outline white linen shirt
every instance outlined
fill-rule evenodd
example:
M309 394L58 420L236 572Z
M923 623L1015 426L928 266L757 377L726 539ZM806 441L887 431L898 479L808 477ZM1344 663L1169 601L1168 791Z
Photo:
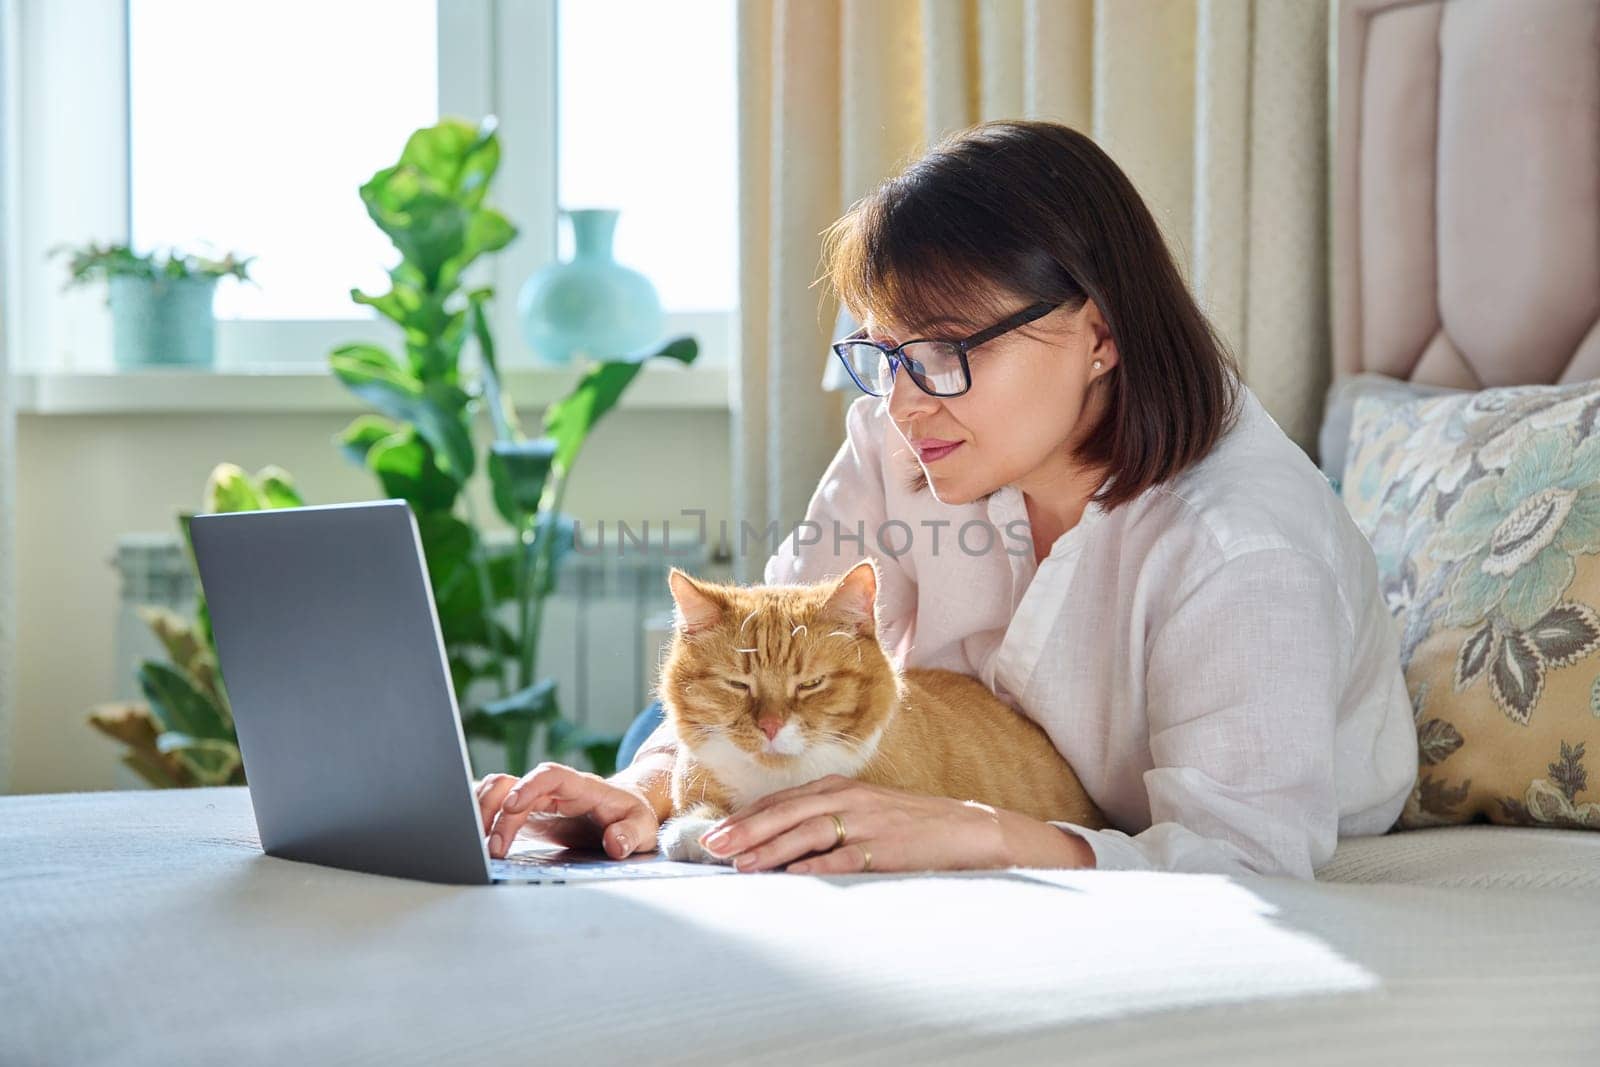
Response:
M1093 502L1036 566L1022 492L1009 484L982 501L953 507L909 486L917 464L878 397L861 396L847 410L847 436L810 500L807 515L765 564L767 583L811 582L843 572L870 553L880 566L879 633L894 660L905 667L944 667L974 676L1044 728L1114 828L1093 830L1063 822L1052 824L1087 839L1099 868L1284 875L1307 878L1332 856L1338 836L1384 833L1395 821L1417 776L1417 737L1398 657L1398 636L1379 592L1373 551L1324 478L1246 388L1242 390L1239 420L1201 462L1108 513Z

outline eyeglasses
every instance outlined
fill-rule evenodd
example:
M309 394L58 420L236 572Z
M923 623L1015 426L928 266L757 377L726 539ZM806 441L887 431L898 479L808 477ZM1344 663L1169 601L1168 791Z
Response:
M915 386L931 396L945 398L962 395L972 387L968 354L971 349L1043 316L1061 305L1040 301L993 325L963 339L953 341L922 338L912 339L890 348L868 340L864 328L830 346L860 389L872 396L889 396L896 370L903 365Z

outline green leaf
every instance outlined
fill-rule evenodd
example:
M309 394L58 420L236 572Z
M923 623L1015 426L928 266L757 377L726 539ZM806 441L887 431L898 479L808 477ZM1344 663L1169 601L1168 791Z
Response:
M534 684L499 700L484 704L481 709L482 714L501 721L547 722L559 718L556 700L556 681L552 678L545 678Z
M425 385L422 404L412 418L420 432L438 454L441 468L464 484L475 470L475 453L468 422L468 397L460 387L444 382L429 382Z
M548 725L546 736L546 757L553 760L559 760L575 751L581 751L587 759L593 772L602 776L609 776L615 772L617 756L622 739L620 735L603 734L587 730L563 718L559 718Z
M456 654L447 657L458 702L463 699L471 685L480 679L502 679L502 674L499 661L490 659L480 665L473 663L467 656Z
M698 354L698 345L692 337L681 337L671 341L658 350L643 352L619 359L600 362L592 366L571 392L548 409L544 421L545 432L557 441L557 452L554 464L562 472L569 471L588 434L604 415L612 409L645 362L652 358L670 358L686 364L692 363Z
M438 283L441 288L455 288L462 273L478 256L502 250L517 236L517 230L504 215L491 209L483 208L472 213L467 223L460 250L447 260L440 272Z
M464 583L476 584L476 574L472 559L477 543L476 531L465 522L448 513L436 511L417 514L417 520L430 580L436 600L447 599L458 585Z
M330 356L330 367L347 387L389 416L412 423L434 449L439 468L460 484L472 475L475 462L473 445L465 420L467 396L460 388L443 382L420 382L381 348L365 343L340 346Z
M231 726L231 716L218 687L218 670L214 650L207 644L198 620L191 623L168 609L147 605L137 607L137 613L161 643L173 663L205 698L213 703Z
M422 384L395 360L393 356L379 346L367 343L351 343L336 347L330 355L330 368L353 392L381 408L396 408L388 413L403 419L409 410L407 406L421 397Z
M167 731L156 737L156 748L163 754L174 754L202 786L226 785L241 763L241 756L236 744L228 740L195 737L175 731Z
M196 601L196 630L210 650L213 662L216 662L216 647L207 605L203 590L199 588L197 581ZM193 513L182 510L179 514L179 523L189 562L190 573L198 575L198 569L193 547L191 524ZM220 689L220 674L218 681Z
M392 395L408 398L422 397L422 384L383 348L364 342L354 342L354 344L341 344L328 358L328 365L353 392L363 398L380 397L388 398Z
M533 730L538 723L560 719L556 699L556 684L554 679L546 678L501 700L483 704L481 714L499 721L502 740L505 746L508 773L519 776L525 772Z
M623 735L609 735L605 736L591 735L591 740L584 745L584 751L593 772L603 777L608 777L616 772L620 746L623 739Z
M449 197L436 190L436 185L414 169L398 166L378 171L359 191L371 219L383 230L401 253L419 272L427 289L435 289L445 265L462 246L467 226L466 211Z
M387 495L408 500L419 513L450 510L461 488L460 484L438 468L433 450L410 426L406 426L378 442L367 452L366 465L377 474Z
M265 507L271 509L303 506L304 502L289 473L277 465L269 465L258 472L256 479Z
M481 372L485 403L489 410L495 430L496 440L504 442L520 440L522 436L514 406L502 389L495 349L484 306L491 290L481 289L469 295L473 331L478 342L482 368Z
M401 423L375 414L365 413L353 420L335 439L343 452L354 462L363 466L367 465L368 455L372 446L401 429Z
M216 646L207 603L202 592L197 594L196 622L198 631L202 636L211 650L214 658L216 654Z
M497 120L491 115L475 125L459 118L443 118L434 126L418 129L408 138L399 162L400 166L413 168L430 178L439 188L458 197L466 207L478 207L486 193L488 184L499 164L500 150L496 136Z
M488 563L492 594L497 601L513 599L517 596L516 585L517 562L520 542L513 541L507 549L498 551L490 556Z
M233 733L224 714L192 684L188 677L170 665L156 661L143 661L139 673L139 681L152 713L164 730L210 739L234 741Z
M484 714L481 710L463 711L463 724L464 732L467 737L504 742L506 738L506 728L507 724L504 720Z
M553 541L549 547L550 561L542 583L534 592L535 597L543 598L554 591L563 561L574 545L576 522L570 515L564 514L555 515L548 511L540 514L532 551L539 552L543 539L549 538Z
M557 447L557 442L553 438L545 437L532 440L497 440L491 444L488 468L496 510L515 528L520 528L526 516L538 510Z
M396 165L379 171L359 190L371 218L390 238L422 280L424 289L447 291L457 286L460 274L477 256L504 248L516 235L516 229L502 215L482 204L498 162L500 150L492 118L476 126L450 118L412 133ZM398 321L411 321L397 317L398 306L379 308Z
M406 326L411 315L420 303L418 291L415 287L396 283L388 293L373 296L356 289L350 289L351 299L357 303L373 307L386 317L402 326Z
M136 613L162 645L176 666L187 672L204 652L204 647L194 626L169 609L152 605L138 605Z
M267 503L248 474L237 465L224 462L214 467L208 479L204 492L203 511L211 513L227 513L257 511L266 507Z
M121 762L136 773L150 785L156 788L177 788L182 784L169 773L165 767L143 751L134 750L123 754Z
M459 652L466 648L478 648L491 655L513 655L517 645L516 639L508 627L497 621L487 620L481 609L481 596L476 583L466 583L457 587L458 591L444 603L437 605L442 636L448 652Z
M464 646L475 646L496 657L513 656L518 642L508 628L485 611L481 579L473 559L479 536L473 527L447 514L418 514L419 533L422 537L442 635L448 651L457 655ZM490 581L494 583L495 563L490 560ZM496 596L490 589L495 604L505 597Z

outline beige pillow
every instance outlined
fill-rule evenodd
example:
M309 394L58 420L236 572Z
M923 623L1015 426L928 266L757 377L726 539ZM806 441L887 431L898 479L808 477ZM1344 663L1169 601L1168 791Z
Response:
M1356 403L1342 497L1375 550L1384 595L1401 628L1401 657L1416 716L1421 756L1418 783L1398 823L1404 829L1486 819L1496 823L1600 829L1600 425L1600 382L1571 385L1514 387L1405 403L1365 398Z

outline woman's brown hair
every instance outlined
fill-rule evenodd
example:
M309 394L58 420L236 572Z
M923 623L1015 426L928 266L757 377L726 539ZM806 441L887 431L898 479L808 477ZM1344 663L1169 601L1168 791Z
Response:
M1000 119L951 134L857 203L824 234L824 278L859 322L869 315L922 332L942 318L958 319L975 331L1035 300L1066 304L1074 312L1093 298L1118 349L1119 364L1094 384L1111 392L1103 417L1076 448L1075 460L1109 472L1094 499L1109 510L1176 475L1208 453L1238 414L1237 367L1225 344L1195 303L1149 210L1123 171L1087 136L1059 123Z

